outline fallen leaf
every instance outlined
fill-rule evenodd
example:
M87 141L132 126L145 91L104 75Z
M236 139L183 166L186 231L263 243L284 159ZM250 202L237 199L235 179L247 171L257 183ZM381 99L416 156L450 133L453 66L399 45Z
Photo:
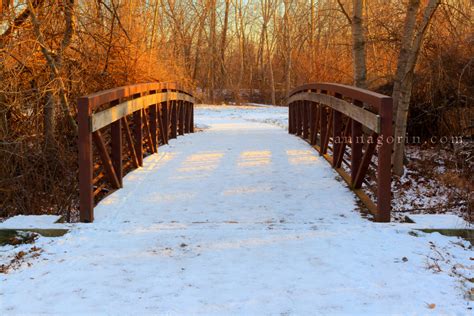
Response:
M436 304L432 303L431 304L427 304L427 307L430 309L434 309L436 306Z

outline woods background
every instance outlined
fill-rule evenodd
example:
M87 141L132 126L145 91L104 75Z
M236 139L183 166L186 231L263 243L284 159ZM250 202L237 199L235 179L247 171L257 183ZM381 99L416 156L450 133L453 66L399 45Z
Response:
M358 48L353 34L362 33L366 71L362 86L392 96L404 43L411 43L417 39L406 37L407 14L413 9L414 25L421 28L426 8L432 3L437 4L423 32L422 45L416 54L407 133L425 138L435 135L472 136L473 127L474 69L473 5L471 0L418 1L380 0L361 1L341 0L219 0L97 0L93 1L61 0L4 1L0 8L0 217L17 214L62 213L72 217L77 209L76 101L79 96L105 89L139 82L158 81L181 81L193 86L202 100L213 103L230 102L261 102L281 105L288 91L294 86L309 82L333 82L358 85L354 51ZM461 166L460 172L469 172Z

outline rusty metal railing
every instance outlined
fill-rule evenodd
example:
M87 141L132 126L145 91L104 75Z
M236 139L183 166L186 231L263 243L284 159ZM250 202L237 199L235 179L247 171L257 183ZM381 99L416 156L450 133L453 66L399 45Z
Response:
M366 90L344 85L328 83L316 83L299 86L290 92L287 101L289 108L289 133L299 136L310 143L318 152L330 162L335 169L354 191L371 213L375 216L375 220L381 222L389 222L391 209L391 159L393 139L392 122L392 98Z
M125 173L143 165L143 157L148 154L156 153L160 144L167 144L169 139L188 133L194 133L194 107L195 99L187 89L176 83L148 83L122 87L100 92L79 98L78 103L78 113L79 135L78 139L79 159L79 171L80 221L85 222L92 222L94 218L94 205L101 198L113 190L121 188L123 184L122 179ZM125 143L127 150L123 151Z

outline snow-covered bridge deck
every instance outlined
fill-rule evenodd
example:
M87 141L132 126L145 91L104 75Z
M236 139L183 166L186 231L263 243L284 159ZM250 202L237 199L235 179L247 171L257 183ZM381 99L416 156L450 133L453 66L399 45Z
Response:
M64 238L54 239L40 238L35 245L45 250L38 258L29 260L32 265L0 276L0 314L33 313L173 313L187 315L194 313L209 314L308 314L427 313L429 304L436 304L436 312L467 312L467 307L456 279L445 272L435 274L426 266L432 254L430 241L459 260L466 255L465 250L452 244L453 240L437 234L428 234L415 237L409 234L410 228L399 224L377 224L360 217L353 194L337 177L337 173L307 143L287 133L279 124L286 124L287 109L266 107L244 108L197 107L195 122L206 127L205 131L179 138L160 148L160 152L145 159L144 167L126 175L124 187L103 200L95 209L96 218L93 224L77 224Z

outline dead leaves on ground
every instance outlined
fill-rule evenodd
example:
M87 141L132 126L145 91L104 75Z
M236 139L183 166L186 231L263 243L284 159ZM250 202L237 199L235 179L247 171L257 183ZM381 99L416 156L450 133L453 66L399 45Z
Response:
M32 265L26 260L33 259L34 259L40 256L43 251L42 249L35 246L33 246L27 251L21 251L17 252L9 262L5 264L0 265L0 273L5 274L9 273L11 270L15 270L19 268L25 263L26 263L28 267Z

